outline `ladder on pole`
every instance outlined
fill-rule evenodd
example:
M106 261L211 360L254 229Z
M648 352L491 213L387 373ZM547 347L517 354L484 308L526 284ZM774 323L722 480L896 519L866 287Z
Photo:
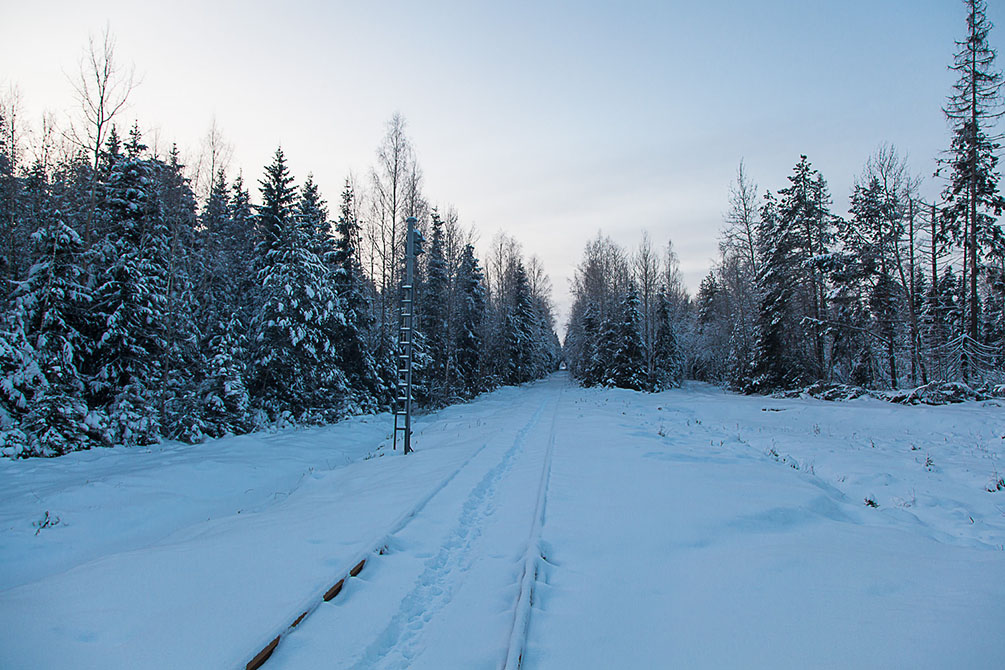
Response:
M396 449L399 432L402 433L403 454L411 453L412 376L414 357L413 338L415 322L414 279L414 236L416 219L408 216L406 239L406 277L402 289L401 307L397 350L395 355L396 373L393 450Z

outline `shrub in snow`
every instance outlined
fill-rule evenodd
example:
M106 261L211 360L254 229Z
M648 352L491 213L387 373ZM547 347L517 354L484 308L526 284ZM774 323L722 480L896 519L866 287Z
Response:
M43 529L58 525L61 522L60 517L56 516L50 516L50 512L46 511L43 517L39 521L32 522L32 526L36 528L35 536L37 536L41 531Z

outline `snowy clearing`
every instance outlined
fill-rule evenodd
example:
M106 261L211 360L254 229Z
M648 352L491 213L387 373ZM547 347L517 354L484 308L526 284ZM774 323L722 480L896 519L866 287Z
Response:
M1005 626L1005 491L996 490L1005 470L1005 415L997 401L937 407L902 407L867 398L846 402L737 396L700 383L658 394L576 387L561 373L521 388L506 388L417 420L412 457L389 452L389 416L357 418L331 427L229 438L198 446L95 450L47 460L0 461L0 618L0 666L7 668L75 667L112 668L242 667L277 634L284 636L264 668L499 668L522 659L522 668L719 667L1001 667L1001 639ZM364 557L366 567L328 603L319 597ZM288 627L304 610L311 613L295 629Z

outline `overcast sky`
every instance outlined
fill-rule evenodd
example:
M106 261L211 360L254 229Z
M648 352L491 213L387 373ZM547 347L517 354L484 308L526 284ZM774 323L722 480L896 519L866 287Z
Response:
M587 240L600 231L631 247L647 229L658 246L672 238L692 292L717 256L717 241L731 180L742 157L761 190L781 188L803 152L830 182L836 212L844 214L851 185L869 155L884 142L896 145L926 182L922 194L930 198L941 186L929 177L950 139L941 109L954 78L946 68L965 29L965 8L955 0L809 0L613 2L335 2L87 2L0 0L0 85L19 87L24 115L32 125L48 109L64 124L77 118L67 74L75 74L89 34L99 37L107 22L117 41L117 57L143 77L119 123L123 128L138 120L149 142L176 143L192 157L214 119L235 150L230 173L241 169L253 185L280 143L299 183L311 171L330 203L336 203L346 174L367 175L388 120L396 110L404 116L425 177L425 193L433 204L456 206L463 223L475 226L484 245L503 229L541 258L552 279L564 320L569 279ZM1000 25L1004 10L992 2L989 19Z

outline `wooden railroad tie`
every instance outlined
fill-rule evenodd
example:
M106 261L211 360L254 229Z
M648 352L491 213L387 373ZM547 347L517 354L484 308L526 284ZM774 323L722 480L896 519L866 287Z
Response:
M324 594L323 598L325 602L329 601L339 594L342 589L345 579L344 577L337 582Z
M259 670L274 652L281 638L281 634L278 635L269 643L250 661L246 664L246 670ZM343 577L324 593L322 601L326 602L330 601L340 593L347 577ZM359 561L349 572L349 577L356 577L362 570L366 562L365 558ZM290 629L297 627L307 616L311 610L306 610L297 617L290 627Z
M277 636L250 661L246 664L246 670L258 670L271 656L279 642L281 636Z

